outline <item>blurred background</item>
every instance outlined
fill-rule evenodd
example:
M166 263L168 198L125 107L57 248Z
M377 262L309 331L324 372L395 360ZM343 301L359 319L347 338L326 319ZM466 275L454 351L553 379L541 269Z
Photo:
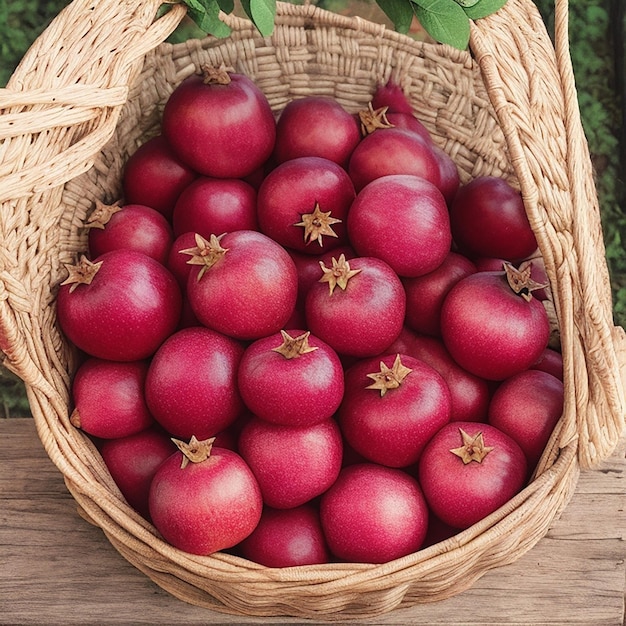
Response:
M625 0L570 0L570 45L581 112L596 174L596 181L602 216L607 257L612 280L615 323L626 327L626 109L624 105L626 99L626 55L624 43L626 35ZM20 60L31 44L69 0L0 0L0 87L4 87ZM0 418L29 416L30 412L22 381L0 366ZM360 16L370 20L388 22L374 0L316 0L318 5L334 12ZM537 0L537 5L551 33L553 25L553 0ZM174 41L193 36L203 36L192 23L184 21L172 37ZM424 37L417 24L413 36Z

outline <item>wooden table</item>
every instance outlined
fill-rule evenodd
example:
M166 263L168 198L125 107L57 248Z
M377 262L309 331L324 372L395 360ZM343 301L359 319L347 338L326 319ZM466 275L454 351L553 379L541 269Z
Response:
M186 604L163 591L121 557L107 541L101 531L81 519L59 473L42 448L31 419L0 419L0 624L90 625L117 624L274 624L307 622L295 619L250 619L225 615ZM593 472L583 472L572 501L545 538L513 565L490 571L477 582L472 589L443 602L398 610L360 624L442 624L472 626L491 624L614 626L625 624L626 552L626 443L622 442L613 457Z

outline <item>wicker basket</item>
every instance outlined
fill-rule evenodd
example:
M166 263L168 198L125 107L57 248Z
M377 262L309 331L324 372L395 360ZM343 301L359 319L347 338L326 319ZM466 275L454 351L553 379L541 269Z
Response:
M0 95L0 237L0 342L5 364L25 381L40 440L63 476L84 517L100 527L120 553L162 587L187 602L227 612L261 616L287 615L342 620L372 616L393 608L443 599L464 590L488 569L513 562L544 535L573 492L580 468L590 468L611 454L624 427L624 332L613 325L609 282L590 158L581 126L569 57L566 0L557 0L555 47L531 0L510 0L500 12L471 26L471 53L413 40L361 19L341 17L310 6L279 4L275 34L264 40L246 20L228 17L234 33L228 40L195 40L174 46L162 43L185 14L180 4L154 22L159 0L73 0L34 44ZM125 161L141 142L157 131L163 104L174 87L206 59L252 76L278 112L291 98L313 93L333 96L353 112L367 103L376 84L392 76L409 92L414 109L438 143L456 160L463 182L482 174L502 175L519 186L548 271L564 360L565 408L532 483L494 515L452 538L386 565L346 564L270 569L227 554L199 557L183 553L164 543L153 528L127 506L90 441L69 424L69 392L76 357L55 323L55 292L66 271L62 268L87 246L83 221L97 198L108 202L120 197L120 174Z

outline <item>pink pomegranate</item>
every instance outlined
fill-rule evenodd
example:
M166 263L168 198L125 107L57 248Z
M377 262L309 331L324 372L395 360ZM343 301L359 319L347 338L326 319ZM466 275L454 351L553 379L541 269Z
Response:
M329 562L330 556L319 518L319 511L309 503L290 509L274 509L265 506L259 523L253 532L239 544L238 549L242 556L267 567L290 567L319 564Z
M359 127L354 118L333 98L322 96L306 96L291 101L286 105L277 121L275 150L274 154L278 163L301 157L316 156L331 160L345 167L352 152L361 139Z
M439 337L441 334L440 321L443 302L451 288L463 278L476 272L476 268L472 262L462 255L455 252L449 252L440 265L430 272L420 276L402 278L407 297L406 324L417 333Z
M266 176L258 191L257 211L260 230L285 247L308 254L317 255L338 246L347 244L346 218L355 195L354 187L346 171L336 163L324 158L311 156L293 159L280 164Z
M415 333L408 328L404 328L397 340L386 350L390 354L402 353L418 359L431 366L443 377L450 391L451 399L451 421L476 421L483 422L487 421L487 413L491 395L489 382L467 371L458 365L451 356L440 339Z
M451 422L442 428L431 440L423 451L419 464L419 481L428 505L435 515L445 523L455 528L464 529L483 519L503 505L521 490L526 481L527 464L524 452L513 439L490 424L478 424L471 422Z
M133 508L145 518L149 520L149 494L150 484L159 466L176 451L176 447L169 437L161 430L156 428L149 428L138 433L124 437L104 441L99 449L103 459L114 481L129 504Z
M207 177L199 177L180 194L173 212L173 228L175 237L189 231L198 233L207 239L212 235L238 230L257 230L256 205L257 192L249 183L239 179L219 179Z
M107 252L118 249L131 249L145 254L164 264L165 264L173 239L172 229L168 221L161 213L147 206L132 204L122 206L118 204L106 205L97 201L95 210L91 213L87 220L86 225L89 229L88 240L89 251L92 258L98 257Z
M233 423L243 409L243 405L237 386L237 372L244 349L239 342L216 331L200 326L183 329L173 334L163 343L151 361L145 384L145 395L147 404L154 418L171 434L184 439L194 436L205 439L213 436Z
M162 121L163 133L178 158L202 175L220 178L243 178L261 167L270 156L274 148L276 129L274 116L266 97L249 77L206 65L201 68L201 73L190 76L177 86L168 99L163 112Z
M505 272L478 272L462 279L450 290L443 303L441 317L441 331L444 343L452 356L461 367L478 376L490 380L503 380L528 368L539 359L547 345L550 333L549 319L543 304L532 296L532 282L530 278L530 265L517 269L508 264Z
M345 376L345 393L337 418L344 437L353 449L368 460L391 467L406 467L416 463L423 449L430 439L441 427L449 422L451 413L451 396L446 382L436 370L422 361L409 356L397 354L362 360L347 370Z
M239 438L239 452L252 470L260 486L264 503L268 506L280 509L294 508L310 501L326 491L335 481L341 468L342 452L342 442L340 430L336 422L331 419L309 426L298 427L275 424L253 417L244 425Z
M238 339L253 340L278 332L292 315L297 300L298 278L294 263L284 248L264 234L254 231L235 231L218 236L212 235L209 240L196 236L196 246L186 251L190 258L188 262L193 266L188 278L187 293L194 314L203 325Z
M151 356L178 325L182 306L181 292L174 276L160 263L147 255L133 250L121 249L108 252L92 261L83 256L76 265L68 267L69 275L59 288L57 299L57 313L59 324L69 340L76 346L91 356L114 361L132 361L141 360Z
M124 202L128 204L138 204L148 206L160 212L169 220L179 195L197 176L195 171L176 157L164 136L159 135L143 143L128 159L124 165L123 180Z
M441 183L440 165L428 142L414 132L397 128L390 128L376 131L364 138L355 149L350 159L348 170L357 192L374 179L391 174L408 174L421 177L438 187Z
M238 369L238 386L242 397L249 410L259 417L274 423L295 426L313 425L332 417L342 400L344 388L343 368L338 356L332 348L308 331L293 330L283 331L258 340L246 348Z
M563 411L564 397L563 382L547 372L532 369L517 374L502 382L494 393L489 408L488 422L507 434L518 443L526 455L530 472L535 468Z
M399 276L408 277L421 276L437 269L448 255L452 241L448 212L444 197L435 185L417 176L397 174L380 177L366 185L358 194L351 207L348 217L348 233L350 241L359 256L376 257L386 262Z
M191 554L206 555L235 546L253 532L260 520L263 505L259 487L250 469L239 455L230 450L212 446L213 440L199 441L194 436L188 443L176 440L180 452L175 452L160 465L152 480L149 493L149 510L152 521L165 540L173 546Z
M333 257L331 267L323 264L319 281L310 288L305 303L306 320L312 333L330 345L341 355L364 357L379 354L393 342L402 329L406 305L406 296L399 278L390 266L382 260L372 257L357 257L349 261L342 255L337 259Z
M134 434L146 429L154 424L154 420L147 407L144 396L144 386L149 365L147 361L117 362L91 357L82 362L75 374L72 386L72 396L74 407L70 420L74 426L98 438L109 439L124 437Z
M428 524L428 508L418 482L403 470L385 467L372 463L360 463L345 467L329 490L323 494L320 503L320 516L323 530L331 552L340 560L351 562L384 563L408 555L420 549L426 535Z

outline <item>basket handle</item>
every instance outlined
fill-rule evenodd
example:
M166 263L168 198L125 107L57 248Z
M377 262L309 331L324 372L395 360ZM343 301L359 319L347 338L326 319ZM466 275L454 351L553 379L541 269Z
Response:
M47 307L52 269L38 262L36 236L30 244L28 233L62 218L61 196L65 183L91 168L97 154L114 133L121 110L128 97L129 88L141 69L145 54L165 40L185 15L186 8L180 3L159 19L154 20L162 0L75 0L62 10L27 52L4 89L0 89L0 207L3 217L0 229L4 252L0 261L0 348L4 365L18 375L29 386L52 398L58 395L41 373L46 366L30 338L41 333L34 314L38 309Z
M588 147L582 125L569 44L569 0L555 0L555 29L554 44L557 63L562 79L566 123L570 129L567 135L570 144L569 151L573 154L588 154ZM606 458L611 453L624 431L626 423L626 405L624 399L626 384L626 331L620 326L612 326L609 322L608 329L610 334L606 338L607 343L612 340L615 350L615 363L611 364L615 376L614 391L612 382L606 381L610 392L617 401L621 397L621 401L615 405L614 423L598 424L608 436L602 458ZM573 197L584 207L589 195L593 192L593 207L598 203L594 187L587 185L586 181L593 180L591 161L588 157L583 163L570 162ZM593 449L586 452L585 465L589 466L595 463L591 455L597 444L591 439L588 446ZM610 292L610 280L607 274L604 278L607 282L603 284L605 291ZM595 231L602 229L600 222L600 209L597 213L598 224ZM585 172L579 172L579 166L585 166ZM602 241L602 252L605 246ZM594 432L599 432L597 427Z
M29 155L26 163L14 157L14 171L4 173L0 193L0 202L27 197L64 184L92 166L94 156L114 133L120 111L128 96L129 86L140 69L145 54L164 40L176 27L185 14L185 5L177 4L163 17L153 20L161 2L154 0L143 2L90 2L74 0L53 21L27 52L5 88L0 90L0 140L10 140L13 155L18 151ZM57 144L57 150L52 153L47 149L37 156L31 149L31 139L41 133L53 132L60 122L67 127L74 127L76 132L69 145Z
M613 325L610 283L606 261L599 208L589 150L581 121L569 49L568 0L555 0L555 39L553 45L536 6L529 0L509 0L499 12L472 24L470 46L480 68L498 119L503 130L525 203L551 281L564 358L564 373L567 389L564 412L564 427L560 434L561 447L577 437L580 467L594 467L613 452L625 427L626 343L623 329ZM549 203L550 214L544 208Z

